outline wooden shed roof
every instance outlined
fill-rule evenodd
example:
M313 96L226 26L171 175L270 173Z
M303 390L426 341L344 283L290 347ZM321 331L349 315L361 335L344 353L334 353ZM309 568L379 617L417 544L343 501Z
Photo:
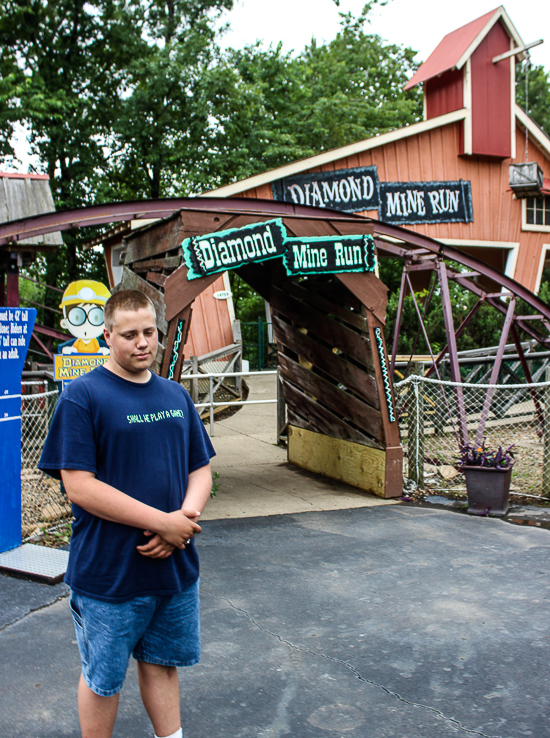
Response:
M26 218L56 211L47 175L7 173L0 172L0 223ZM56 232L26 239L18 242L18 247L22 246L38 247L42 246L49 247L61 245L63 242L60 232Z
M523 41L502 5L492 11L446 35L436 48L405 86L406 90L450 70L461 69L493 27L499 20L516 46L523 46ZM519 59L524 57L518 54Z

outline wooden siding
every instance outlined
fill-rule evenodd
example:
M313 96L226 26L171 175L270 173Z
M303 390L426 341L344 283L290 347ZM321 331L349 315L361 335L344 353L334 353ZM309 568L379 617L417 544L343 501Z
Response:
M426 114L427 119L431 119L452 111L461 109L464 105L463 88L463 69L459 70L451 70L438 77L430 79L425 82L424 94L426 99Z
M48 176L24 175L13 175L0 172L0 222L4 222L56 211L50 187ZM52 246L62 245L63 241L60 233L56 232L22 240L18 242L19 246Z
M188 339L185 345L185 358L192 356L201 356L233 343L233 335L229 310L227 300L218 300L213 297L214 293L225 289L223 278L221 276L205 289L195 300L193 304L193 311Z
M380 181L422 181L469 180L472 184L473 222L412 225L404 227L427 236L455 241L459 249L462 241L520 243L519 253L513 277L531 290L535 290L543 244L550 244L550 233L522 232L522 203L513 196L509 186L509 163L525 161L525 132L516 128L516 158L500 160L493 158L460 156L462 122L457 122L412 136L308 170L312 172L338 170L360 166L377 165ZM527 161L538 161L546 177L550 175L550 161L530 140ZM267 184L245 192L242 196L272 199L271 185ZM483 259L482 242L479 250L468 244L468 251ZM378 211L369 211L361 214L378 219Z
M510 50L510 38L499 20L471 56L472 104L472 153L486 156L511 157L511 59L506 59L496 64L492 64L492 58Z

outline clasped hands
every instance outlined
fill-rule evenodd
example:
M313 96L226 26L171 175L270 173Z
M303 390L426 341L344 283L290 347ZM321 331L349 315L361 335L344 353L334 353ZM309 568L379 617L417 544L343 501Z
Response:
M151 538L147 543L136 547L140 554L147 557L164 559L169 557L176 548L184 549L189 540L202 531L197 521L201 513L193 510L181 509L171 513L167 513L165 517L165 523L159 532L145 530L144 535Z

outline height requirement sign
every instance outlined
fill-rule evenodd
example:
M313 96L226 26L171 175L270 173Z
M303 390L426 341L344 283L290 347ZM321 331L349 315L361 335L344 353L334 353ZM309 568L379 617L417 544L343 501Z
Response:
M282 219L275 219L270 221L185 239L182 245L185 262L189 270L186 278L190 280L236 268L248 263L265 261L276 258L282 258L288 275L300 275L351 272L370 272L375 270L375 250L373 237L369 235L334 236L303 238L288 237Z

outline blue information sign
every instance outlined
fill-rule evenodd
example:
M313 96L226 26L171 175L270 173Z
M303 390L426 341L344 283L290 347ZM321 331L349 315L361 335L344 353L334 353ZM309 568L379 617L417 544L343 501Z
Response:
M1 473L0 496L0 553L13 548L21 544L21 376L36 317L36 309L0 308L0 467Z

